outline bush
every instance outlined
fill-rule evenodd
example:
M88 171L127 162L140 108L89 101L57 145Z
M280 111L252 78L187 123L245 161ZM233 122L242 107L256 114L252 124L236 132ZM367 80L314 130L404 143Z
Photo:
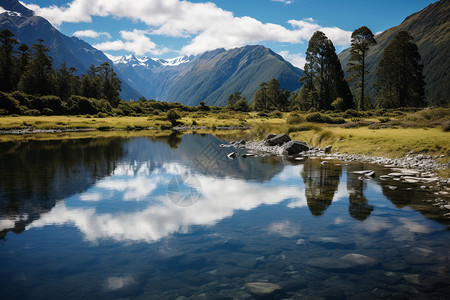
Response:
M0 115L8 115L9 113L9 111L5 109L0 109Z
M294 124L299 124L305 122L305 118L296 113L292 113L287 117L286 122L287 124L296 125Z
M174 110L172 109L167 112L167 119L171 122L172 126L175 126L179 124L180 123L176 120L180 118L180 115Z
M49 116L54 114L53 110L49 108L45 108L42 110L42 114L44 115L48 115Z
M25 115L32 116L37 116L41 115L40 111L36 109L29 109L25 111Z
M331 105L334 109L336 111L343 111L345 106L343 98L338 98L332 102Z
M282 118L283 115L282 114L279 110L277 110L273 111L271 114L270 112L270 117L275 118Z
M381 117L380 119L379 117L379 122L382 123L386 123L390 121L391 121L391 119L387 117Z
M324 115L318 112L314 112L314 113L309 114L306 116L306 120L307 122L320 123L331 123L331 119L328 115Z
M349 109L344 112L344 118L350 118L361 117L360 113L355 110L351 109Z

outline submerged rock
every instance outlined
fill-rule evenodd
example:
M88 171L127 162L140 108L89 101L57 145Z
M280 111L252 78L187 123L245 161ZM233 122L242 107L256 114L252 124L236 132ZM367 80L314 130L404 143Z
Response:
M234 152L232 152L227 155L230 159L234 159L236 157L236 153Z
M267 295L269 295L280 289L282 288L277 284L266 282L250 282L245 285L245 286L248 291L252 294L260 296Z

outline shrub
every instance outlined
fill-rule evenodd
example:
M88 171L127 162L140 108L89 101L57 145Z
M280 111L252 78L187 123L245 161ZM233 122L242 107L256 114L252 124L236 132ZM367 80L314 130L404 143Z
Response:
M0 115L8 115L9 113L9 111L5 109L0 109Z
M332 123L332 122L331 118L327 115L324 115L318 112L314 112L314 113L309 114L306 116L306 120L307 122L320 123Z
M279 110L277 110L273 111L271 114L270 112L270 117L275 118L282 118L283 115L282 114Z
M44 108L42 111L42 114L45 115L53 115L54 113L52 109L48 108Z
M356 110L352 109L349 109L344 112L344 116L345 118L349 118L360 117L361 115Z
M290 125L299 124L305 122L305 118L296 113L292 113L287 117L286 122L288 124L292 124Z
M108 114L107 114L103 112L100 112L96 114L96 117L99 118L104 118L108 117Z
M38 111L40 110L34 109L29 109L25 111L25 115L32 116L38 116L42 114Z
M379 122L382 123L386 123L390 121L391 121L391 119L387 117L381 117L380 119L379 117Z
M176 120L180 118L180 115L174 110L172 109L167 112L167 119L171 122L172 126L175 126L180 123Z

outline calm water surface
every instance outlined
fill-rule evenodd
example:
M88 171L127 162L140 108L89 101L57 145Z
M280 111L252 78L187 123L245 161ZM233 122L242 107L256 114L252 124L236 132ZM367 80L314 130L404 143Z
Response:
M295 164L272 157L260 157L228 159L226 155L231 149L217 147L222 141L210 135L173 135L168 137L108 138L0 143L0 298L5 299L95 299L128 298L155 299L286 299L359 299L363 298L444 299L450 292L450 224L440 209L422 200L434 200L435 196L414 185L380 180L378 176L391 171L377 166L331 161L323 166L318 158ZM368 168L376 170L377 179L361 180L351 172Z

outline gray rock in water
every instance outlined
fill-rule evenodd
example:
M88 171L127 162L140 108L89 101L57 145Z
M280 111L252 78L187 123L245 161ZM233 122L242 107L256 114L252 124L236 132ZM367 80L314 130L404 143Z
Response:
M309 150L309 146L306 143L297 141L293 141L291 140L284 144L283 147L286 152L291 155L293 154L297 154L304 151L308 151Z
M325 147L324 150L325 153L330 153L332 148L332 147L333 146L329 145Z
M292 140L291 139L287 134L280 134L278 135L268 139L266 139L266 143L268 146L272 146L281 145L286 143Z
M245 285L245 286L248 291L253 294L258 296L269 295L276 291L281 289L281 287L277 284L266 282L250 282Z
M232 152L227 155L230 159L234 159L236 157L236 153L234 152Z

